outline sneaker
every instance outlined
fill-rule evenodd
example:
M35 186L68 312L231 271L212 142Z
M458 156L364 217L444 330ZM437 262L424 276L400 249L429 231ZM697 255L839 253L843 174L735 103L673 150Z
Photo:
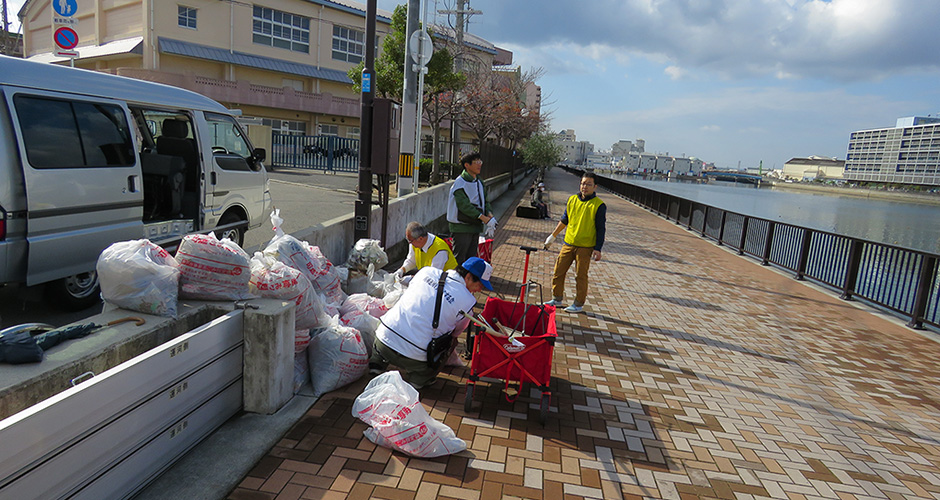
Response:
M553 300L544 303L544 305L559 307L563 306L563 299L559 298L553 298Z
M579 313L583 311L583 307L575 304L572 304L564 309L566 312L571 313Z

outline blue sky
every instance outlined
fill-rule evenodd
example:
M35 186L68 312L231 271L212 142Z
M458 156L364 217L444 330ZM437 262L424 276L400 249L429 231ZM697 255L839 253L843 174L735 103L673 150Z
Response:
M936 25L940 18L940 0L612 0L470 0L470 7L484 13L471 17L469 31L513 52L515 64L525 69L542 68L545 74L539 81L553 130L574 129L579 139L591 141L597 149L607 149L618 140L645 139L647 151L699 157L722 167L781 167L789 158L813 155L845 157L849 134L856 130L894 126L897 117L940 113L940 54ZM378 0L378 8L390 10L405 0ZM454 9L456 0L437 0L436 9ZM24 1L8 0L12 18Z
M940 0L585 0L581 2L554 0L471 0L470 7L484 13L472 16L469 31L514 52L514 63L524 69L543 68L545 73L539 81L554 130L575 129L579 140L591 141L597 149L609 149L616 140L645 139L647 151L699 157L723 167L780 167L791 157L817 155L844 158L850 132L857 130L893 126L898 117L940 113L940 52L935 24L940 20ZM378 0L379 8L391 10L402 1ZM454 8L455 0L438 0L437 9Z

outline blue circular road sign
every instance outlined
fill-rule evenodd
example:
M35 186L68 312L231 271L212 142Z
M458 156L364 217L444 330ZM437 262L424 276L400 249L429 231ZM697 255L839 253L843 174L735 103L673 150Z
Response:
M77 0L51 0L55 11L59 16L66 17L70 17L76 14L77 8Z
M54 40L57 46L65 50L70 50L75 48L78 43L78 35L72 28L66 27L59 27L54 34Z

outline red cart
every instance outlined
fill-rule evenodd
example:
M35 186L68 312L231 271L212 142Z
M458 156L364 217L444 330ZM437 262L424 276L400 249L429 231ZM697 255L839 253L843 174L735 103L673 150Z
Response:
M482 328L473 338L472 354L465 401L465 411L470 412L475 385L482 377L504 379L507 390L511 382L519 382L518 392L512 397L506 392L507 401L513 402L521 391L523 382L535 383L542 392L539 421L543 426L547 418L551 396L549 388L556 331L554 306L539 305L529 305L524 302L510 302L492 297L487 299L481 314L482 320L494 328L511 329L525 333L512 342L508 336L497 335Z

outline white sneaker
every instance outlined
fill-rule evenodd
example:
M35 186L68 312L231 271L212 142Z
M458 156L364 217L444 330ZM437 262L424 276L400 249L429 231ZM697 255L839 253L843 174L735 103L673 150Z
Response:
M557 308L563 306L563 300L559 298L553 298L553 300L545 302L544 305L553 306Z
M579 313L583 311L583 307L573 304L564 309L566 312L571 313Z

